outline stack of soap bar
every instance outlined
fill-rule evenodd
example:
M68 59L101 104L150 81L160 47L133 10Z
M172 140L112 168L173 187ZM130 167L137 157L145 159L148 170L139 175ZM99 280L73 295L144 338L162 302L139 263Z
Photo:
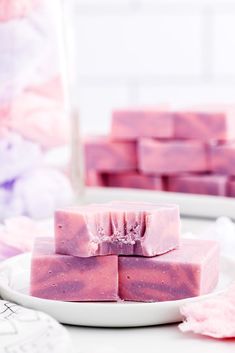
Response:
M163 190L163 180L162 178L158 176L154 176L146 175L136 172L127 172L125 173L112 173L105 175L105 184L111 187L133 188L142 189L159 190Z
M56 252L69 255L84 257L115 254L151 256L155 256L164 253L177 247L179 243L180 225L179 208L175 205L161 205L148 203L134 202L111 202L113 203L91 205L58 210L55 215L55 234Z
M31 267L31 295L42 298L65 301L116 301L118 298L118 256L93 257L82 258L55 254L54 242L53 238L45 238L41 237L36 239L33 252Z
M180 139L189 139L203 141L208 141L208 139L219 140L225 140L227 136L227 121L226 114L220 113L206 113L196 112L178 112L174 114L175 119L174 134L175 138Z
M159 256L152 257L122 256L101 256L84 258L55 254L54 240L50 238L37 238L35 244L32 257L31 270L31 295L46 299L66 301L117 301L119 298L123 300L148 302L155 301L165 301L181 299L206 294L213 290L217 283L219 270L219 255L218 244L213 241L207 241L192 239L182 239L180 248Z
M216 195L221 196L226 196L227 194L228 180L226 176L220 175L212 175L208 174L200 175L191 175L173 176L169 177L168 182L168 191L175 192L191 193L198 194Z
M168 175L184 172L202 172L207 171L209 167L208 162L208 155L206 145L197 141L178 141L162 142L150 139L140 139L138 146L138 151L139 167L142 172L147 174Z
M90 159L92 153L85 150L85 158L88 162L86 169L96 172L95 177L87 179L86 185L93 186L132 188L184 192L222 196L233 196L232 187L227 187L230 180L235 174L235 145L234 141L235 131L234 115L235 106L218 105L211 107L205 107L201 110L193 111L175 111L156 109L134 109L114 110L112 117L112 127L110 133L106 138L109 143L118 144L133 143L137 148L136 163L131 163L128 170L127 164L123 167L127 157L120 156L117 163L115 153L110 150L111 155L109 165L100 167L106 157L96 149L96 161ZM184 174L197 174L187 179ZM228 180L217 175L225 174ZM118 163L119 167L115 167Z
M174 134L174 115L169 112L165 112L150 110L118 110L113 112L111 134L112 138L119 140L135 140L141 137L166 138L172 138Z
M105 137L95 138L86 139L84 147L86 158L86 170L95 170L101 172L112 172L127 171L136 170L137 166L136 145L134 142L114 142Z
M217 283L219 270L219 251L218 244L213 241L190 239L182 239L180 248L163 255L151 258L137 257L119 257L119 292L120 298L127 300L148 302L155 301L165 301L174 300L206 294L213 290Z

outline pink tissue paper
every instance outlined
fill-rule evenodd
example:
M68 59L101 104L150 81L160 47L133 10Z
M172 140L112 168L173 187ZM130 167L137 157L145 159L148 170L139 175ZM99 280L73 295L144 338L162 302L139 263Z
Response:
M191 331L195 333L216 338L235 338L235 283L233 283L227 292L210 299L194 303L187 304L181 308L181 312L185 319L184 323L180 324L181 331L186 332ZM213 224L206 228L203 232L199 233L196 237L202 239L211 239L218 241L220 245L222 255L233 257L234 255L235 239L235 224L228 218L224 217L220 217ZM190 237L195 237L192 233Z
M185 321L178 326L182 332L187 332L191 331L195 333L220 339L225 338L235 338L235 284L233 284L227 292L214 298L199 302L188 304L182 307L181 310L182 315L185 317Z

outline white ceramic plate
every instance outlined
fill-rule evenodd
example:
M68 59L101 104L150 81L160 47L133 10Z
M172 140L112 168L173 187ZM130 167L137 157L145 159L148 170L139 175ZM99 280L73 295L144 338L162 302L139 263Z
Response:
M227 258L222 258L221 263L219 284L213 293L204 296L182 300L156 303L135 303L131 302L119 303L74 303L40 299L29 295L30 259L30 254L24 254L12 258L2 263L0 267L0 293L3 299L17 303L26 307L39 310L49 314L60 322L65 324L106 327L133 327L154 325L177 322L182 319L178 309L185 303L197 300L202 300L225 290L235 278L235 260Z

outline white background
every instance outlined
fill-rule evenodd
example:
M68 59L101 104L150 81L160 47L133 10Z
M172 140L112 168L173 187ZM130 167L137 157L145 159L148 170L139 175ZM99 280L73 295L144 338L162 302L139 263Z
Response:
M182 107L207 103L233 103L235 99L235 0L93 0L74 0L73 8L76 45L75 65L74 76L76 78L83 133L94 132L100 133L108 131L112 108L138 106L150 107L170 104L174 107Z

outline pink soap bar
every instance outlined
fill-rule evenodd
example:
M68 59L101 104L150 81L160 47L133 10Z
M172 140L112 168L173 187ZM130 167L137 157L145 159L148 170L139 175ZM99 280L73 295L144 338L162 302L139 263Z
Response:
M213 114L213 113L218 114L218 113L226 115L226 121L224 125L226 126L226 130L221 123L221 133L219 134L223 135L222 140L220 136L219 140L228 141L234 140L235 136L235 126L234 121L235 109L235 105L234 103L230 104L226 103L223 104L219 103L212 103L210 104L201 104L193 107L192 111L193 110L201 111ZM211 123L214 124L214 122Z
M119 297L124 300L149 302L156 301L165 301L176 300L201 295L211 292L217 284L219 271L219 248L217 243L213 241L190 239L182 239L181 244L179 248L163 255L150 258L138 257L119 257Z
M169 177L168 182L168 191L175 192L189 193L198 194L205 194L210 195L227 196L227 188L228 180L226 176L218 175L212 175L206 174L204 175L191 175L175 176Z
M152 176L141 174L137 172L125 172L127 173L112 174L108 174L105 176L106 178L107 185L111 187L133 188L143 189L158 190L163 190L163 182L161 177L156 176Z
M227 119L225 114L221 113L184 112L178 112L174 114L175 118L175 139L193 139L203 141L207 141L208 139L215 140L222 140L226 139L228 126L227 125Z
M209 167L208 162L207 149L205 145L196 141L174 141L162 142L151 139L140 139L138 146L139 169L144 173L149 174L154 174L158 175L163 174L174 174L182 172L202 172L207 171Z
M174 117L172 113L168 112L164 112L152 110L118 110L113 112L112 121L111 134L113 138L121 140L135 140L141 137L168 138L173 137L174 133Z
M212 145L210 149L210 155L211 169L213 172L217 172L222 174L235 175L235 143L230 143L232 144L222 144Z
M115 142L111 141L108 137L95 137L86 139L84 147L86 167L86 169L90 170L94 170L102 172L130 171L137 169L137 163L136 144L133 142Z
M164 253L177 247L179 242L180 228L179 208L175 205L162 205L149 203L135 202L111 202L104 204L96 204L78 207L73 207L57 211L55 214L55 234L56 252L58 253L83 257L115 254L153 256Z
M105 180L105 179L104 175L94 170L87 170L86 172L85 179L85 183L87 186L100 187L104 187L106 185Z
M235 197L235 178L233 178L229 180L228 185L228 196L233 197Z
M116 256L81 258L55 254L54 243L53 238L36 238L33 252L31 266L31 295L42 298L47 299L67 301L116 301L118 298L118 256Z

